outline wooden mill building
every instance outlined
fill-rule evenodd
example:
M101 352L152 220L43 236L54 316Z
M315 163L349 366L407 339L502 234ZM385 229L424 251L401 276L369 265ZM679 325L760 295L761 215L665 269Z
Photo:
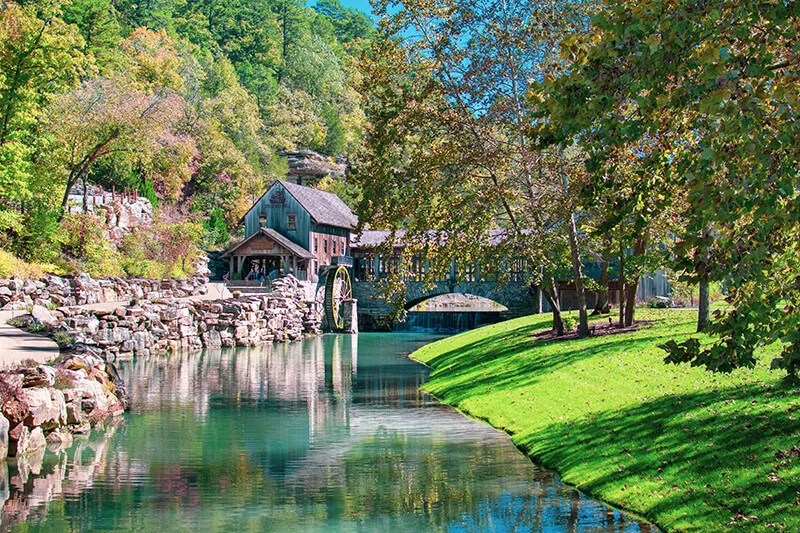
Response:
M289 273L304 281L317 281L321 269L333 263L343 262L342 258L350 255L350 237L358 222L357 218L343 201L334 194L279 180L274 182L254 204L240 222L245 226L244 239L230 248L222 257L229 260L229 279L245 279L254 269L262 269L272 277Z

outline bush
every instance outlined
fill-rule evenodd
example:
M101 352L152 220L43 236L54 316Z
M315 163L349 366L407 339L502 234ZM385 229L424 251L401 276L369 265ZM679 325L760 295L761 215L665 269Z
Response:
M54 388L62 390L73 388L74 385L70 376L62 369L57 369L54 384Z
M72 345L74 340L70 335L63 331L59 331L54 334L53 339L60 347L64 347Z
M74 259L80 271L85 272L95 278L117 276L124 275L120 254L114 250L104 235L105 226L99 217L89 214L67 214L62 222L60 237L63 253Z
M33 263L27 262L4 250L0 249L0 278L7 279L16 275L24 279L37 279L48 273L52 273L58 275L65 270L55 265L44 263Z
M44 324L37 322L33 322L28 325L27 331L31 333L42 333L46 331L48 327Z
M122 264L125 271L129 276L144 277L153 279L186 277L194 272L194 263L200 252L198 245L203 235L203 225L176 211L159 210L155 213L153 223L148 226L137 228L137 230L125 236L122 247L123 259Z
M656 296L648 300L647 305L649 308L657 308L661 309L674 307L674 303L670 298Z
M577 325L577 319L570 314L566 315L562 315L562 321L564 325L565 332L570 332L574 330Z

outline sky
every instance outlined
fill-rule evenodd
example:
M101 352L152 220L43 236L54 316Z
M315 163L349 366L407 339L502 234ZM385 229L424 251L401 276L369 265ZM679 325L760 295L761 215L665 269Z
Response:
M340 2L343 6L357 9L369 15L371 11L369 0L340 0ZM307 5L312 6L316 3L314 0L308 0Z

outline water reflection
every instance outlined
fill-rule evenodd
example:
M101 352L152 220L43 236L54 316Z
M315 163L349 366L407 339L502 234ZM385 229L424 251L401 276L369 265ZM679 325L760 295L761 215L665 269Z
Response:
M9 479L9 497L3 510L3 524L25 520L27 529L185 530L292 531L483 531L647 532L651 530L560 485L551 474L537 470L501 434L441 406L418 390L428 372L402 356L431 338L406 334L368 334L359 336L328 336L293 344L138 359L120 368L131 395L132 410L124 425L108 430L101 439L80 443L66 453L45 455L41 473ZM31 482L39 479L48 487L36 489Z

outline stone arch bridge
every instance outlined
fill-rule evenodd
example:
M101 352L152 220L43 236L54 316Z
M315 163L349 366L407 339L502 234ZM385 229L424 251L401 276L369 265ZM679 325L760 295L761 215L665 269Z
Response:
M449 281L435 282L433 289L426 290L425 283L416 281L406 281L407 296L404 307L407 311L419 303L434 297L447 294L460 293L484 297L505 306L508 310L502 312L503 318L512 318L532 314L539 311L538 290L532 295L527 283L520 281L511 281L503 283L494 281ZM383 324L394 310L378 294L378 283L367 281L353 281L353 297L358 300L359 319L362 324Z

